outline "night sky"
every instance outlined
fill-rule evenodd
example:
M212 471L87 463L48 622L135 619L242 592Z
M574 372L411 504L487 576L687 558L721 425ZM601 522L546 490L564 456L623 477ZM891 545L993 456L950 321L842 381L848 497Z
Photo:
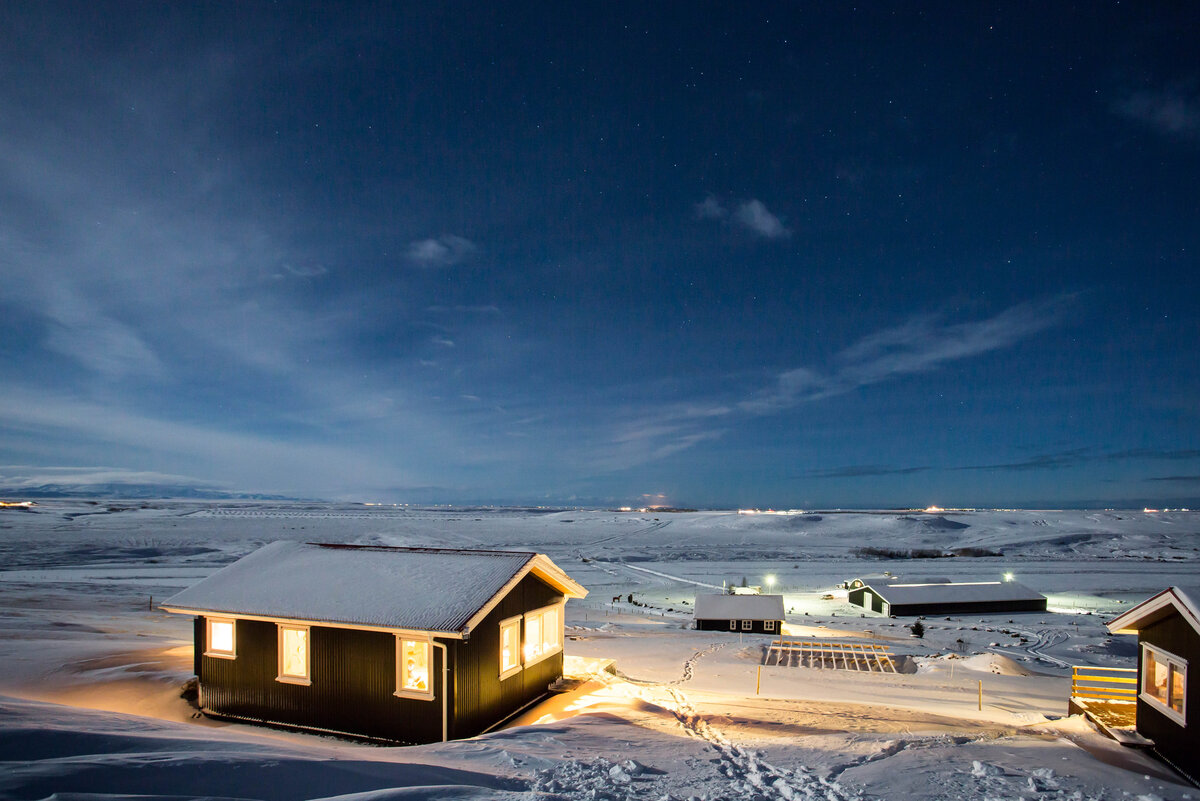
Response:
M122 481L379 502L803 507L1200 505L1200 5L1193 3L812 4L616 3L8 3L0 6L0 486Z

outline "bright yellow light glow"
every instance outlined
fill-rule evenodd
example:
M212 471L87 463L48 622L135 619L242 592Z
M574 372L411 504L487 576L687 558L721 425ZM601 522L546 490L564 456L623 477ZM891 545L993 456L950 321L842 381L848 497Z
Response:
M0 507L24 507L26 508L31 507L36 504L30 501L14 502L10 502L0 501Z
M208 623L210 636L209 651L230 654L234 653L234 621L213 620Z
M526 665L536 661L560 650L562 645L562 622L558 606L548 608L527 614L525 618L525 644L524 653Z
M501 646L500 663L501 675L516 669L520 666L520 618L501 624Z
M429 667L430 645L425 641L402 640L401 649L401 689L419 692L429 692Z
M286 677L308 679L308 630L304 628L296 628L280 627L280 675Z
M944 509L935 505L931 505L924 510L925 512L930 513L944 512Z

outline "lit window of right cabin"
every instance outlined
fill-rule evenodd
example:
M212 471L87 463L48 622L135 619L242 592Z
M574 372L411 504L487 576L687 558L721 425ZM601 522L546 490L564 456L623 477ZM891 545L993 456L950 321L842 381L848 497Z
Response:
M1186 687L1187 661L1162 649L1143 643L1142 648L1142 684L1140 697L1168 717L1184 726L1186 719Z

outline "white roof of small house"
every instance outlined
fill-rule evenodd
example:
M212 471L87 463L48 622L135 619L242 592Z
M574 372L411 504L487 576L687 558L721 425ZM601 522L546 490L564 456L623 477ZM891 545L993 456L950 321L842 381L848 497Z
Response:
M934 604L941 603L982 603L1002 601L1044 600L1043 595L1019 583L1010 581L966 582L953 582L943 579L904 581L893 578L885 581L878 581L872 578L865 578L863 583L892 605Z
M1171 586L1137 605L1106 624L1111 633L1135 634L1143 628L1176 613L1180 614L1196 631L1200 633L1200 586L1187 587Z
M171 612L265 619L292 620L394 630L432 632L450 636L465 637L526 574L532 573L568 597L583 598L588 591L565 575L546 555L529 552L404 548L276 541L250 554L164 601L161 608Z
M697 595L695 599L694 619L719 620L743 619L748 620L783 620L784 616L783 595L736 595L713 594L709 595Z

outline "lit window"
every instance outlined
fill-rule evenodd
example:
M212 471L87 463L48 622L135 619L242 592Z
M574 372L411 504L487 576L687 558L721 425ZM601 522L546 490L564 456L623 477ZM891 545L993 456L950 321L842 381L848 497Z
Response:
M562 619L560 606L554 606L528 613L525 617L525 633L524 662L526 666L546 658L560 651L562 647Z
M1185 723L1187 662L1179 657L1143 643L1142 678L1142 698L1157 707L1166 715L1181 724Z
M277 680L285 683L310 684L309 668L310 664L309 627L278 625L279 669Z
M431 644L428 640L397 637L397 689L395 694L403 697L432 698L431 667Z
M741 629L744 631L748 631L752 629L752 620L741 620Z
M205 655L223 658L235 658L236 654L235 643L235 620L207 618L206 621L207 639Z
M500 678L504 679L520 671L521 667L520 626L521 618L517 616L500 622Z
M775 632L775 621L769 620L770 621L765 621L764 626L765 631L770 632Z

